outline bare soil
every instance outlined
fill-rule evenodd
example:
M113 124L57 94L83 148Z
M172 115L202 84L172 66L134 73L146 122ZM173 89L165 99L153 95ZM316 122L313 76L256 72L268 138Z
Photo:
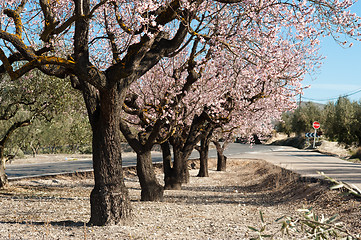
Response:
M95 227L86 225L90 217L90 208L89 197L93 184L92 176L80 175L27 179L11 182L8 189L0 191L0 239L249 239L258 235L247 226L258 228L262 226L259 212L263 213L267 234L276 234L274 239L306 239L311 238L302 233L291 232L290 236L279 234L281 224L274 221L278 218L284 216L301 217L302 213L297 212L298 209L313 207L313 211L320 216L330 217L338 213L338 221L354 236L361 234L361 201L352 197L343 195L339 191L329 190L329 185L323 183L300 178L297 174L270 164L262 160L236 159L229 159L226 172L215 172L215 159L210 159L210 178L197 178L198 169L192 169L190 183L183 186L182 190L176 191L165 191L165 198L163 202L140 202L140 186L134 169L127 169L125 181L130 193L132 205L133 218L124 223L114 226ZM157 169L159 181L163 183L163 177L161 169Z

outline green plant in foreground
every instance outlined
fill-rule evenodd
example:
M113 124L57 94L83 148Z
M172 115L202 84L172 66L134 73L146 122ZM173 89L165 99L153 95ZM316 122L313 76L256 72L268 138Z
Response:
M328 218L323 215L320 216L315 214L312 210L312 208L307 209L299 209L298 211L303 213L302 218L296 217L283 217L275 220L282 223L282 227L281 230L283 234L289 235L289 230L291 229L297 232L301 232L309 239L321 240L322 239L357 239L356 237L351 235L348 230L344 228L340 222L336 222L338 215L334 215Z
M260 240L268 238L273 240L277 233L281 233L284 237L286 235L291 238L293 232L294 233L303 234L304 237L308 239L320 240L327 239L361 239L357 236L352 235L349 231L342 226L342 223L336 221L337 219L337 215L327 218L323 215L319 216L313 213L312 208L307 209L299 209L298 212L303 212L302 216L298 217L282 216L274 221L281 224L281 228L273 234L266 234L266 226L270 224L264 221L263 213L260 211L261 224L261 228L257 228L249 226L248 228L257 233L257 237L251 238L253 240Z
M326 175L322 172L316 172L319 174L324 177L324 178L330 182L336 184L330 187L331 190L338 189L345 189L349 192L348 193L353 195L359 198L361 198L361 189L360 189L356 186L353 184L348 184L348 183L337 180Z
M254 228L256 227L249 226L247 227L258 234L258 236L254 238L250 238L253 240L261 240L265 238L272 238L273 236L274 235L264 234L264 233L266 229L267 223L265 223L262 211L260 211L261 224L261 228L260 229Z

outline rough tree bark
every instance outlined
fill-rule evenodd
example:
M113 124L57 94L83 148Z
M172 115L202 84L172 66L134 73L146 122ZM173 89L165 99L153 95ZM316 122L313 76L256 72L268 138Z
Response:
M90 196L91 208L91 216L89 224L94 225L105 225L116 224L129 217L131 211L128 191L124 183L121 154L121 133L119 128L120 112L124 97L119 93L117 85L108 91L97 92L94 88L83 82L84 89L84 98L87 105L89 117L93 133L93 139L92 143L93 149L93 163L95 184Z
M162 142L161 147L163 160L164 180L165 184L164 188L167 190L177 190L181 189L181 183L178 182L176 176L174 172L174 168L172 168L172 158L169 141L167 141L163 143Z
M208 166L208 158L209 146L211 138L213 132L211 129L208 134L203 138L201 140L201 144L198 148L197 150L199 151L200 157L200 167L199 172L197 176L200 177L209 177Z
M186 152L180 143L176 142L174 138L170 140L173 150L173 164L172 168L170 162L171 157L169 145L168 143L162 144L163 158L163 162L165 163L164 168L164 176L165 184L164 188L167 190L180 190L183 183L189 183L189 171L187 162L190 153Z
M138 152L137 155L137 174L140 182L141 188L141 200L144 201L161 201L163 200L163 196L164 188L159 184L155 174L151 156L151 152L152 151L148 150L146 151Z
M196 149L198 150L200 157L200 166L199 171L197 177L209 177L208 168L208 155L209 145L207 146L206 147L204 143L202 143L203 142L205 141L201 139L201 146L197 147Z
M148 134L138 133L138 136L132 133L132 132L125 121L121 120L120 123L120 128L124 136L129 144L136 153L137 155L137 164L136 166L137 170L137 174L140 182L141 188L141 201L162 201L163 199L164 188L158 183L154 169L151 156L151 150L154 144L154 140L156 139L151 136L157 135L157 130L156 128L154 134L146 135Z
M131 212L130 202L127 188L125 187L123 174L121 152L121 133L119 128L121 108L124 101L127 88L119 82L114 81L115 75L111 70L105 75L95 69L89 61L89 19L85 18L75 20L74 49L74 57L77 72L76 77L71 78L73 87L77 89L81 90L87 108L89 120L92 130L93 136L92 141L94 180L94 187L90 195L91 215L88 225L106 225L117 224L128 218ZM88 14L90 10L90 0L84 0L82 1L75 1L75 11L77 15Z
M218 152L217 153L217 171L226 171L226 167L227 157L223 154L223 150L222 153Z
M217 171L226 171L226 164L227 158L224 154L224 149L225 143L222 148L221 144L217 141L213 141L214 145L216 146L217 154Z
M174 163L173 166L174 172L176 176L177 182L181 184L184 183L188 183L190 178L188 166L188 158L190 155L191 151L189 152L185 151L184 147L181 146L174 143L173 148Z
M205 111L200 116L195 116L189 129L183 129L183 131L180 131L179 135L174 135L169 138L169 142L173 148L173 155L174 159L172 171L166 172L173 175L171 176L165 176L165 189L180 189L183 182L184 183L189 183L189 178L188 159L196 145L201 139L206 137L213 128L213 124Z
M89 63L88 41L89 23L87 18L82 18L75 21L74 59L77 65L77 78L73 78L73 84L82 91L87 106L89 118L93 132L93 161L95 180L95 186L91 194L91 215L90 224L101 225L116 224L129 216L131 211L128 192L124 184L121 156L121 141L120 137L121 111L129 85L145 73L166 55L171 53L177 49L183 41L187 33L186 27L181 22L177 32L172 39L163 38L161 32L158 38L150 38L143 36L139 43L132 45L123 60L108 68L105 72L101 72ZM90 0L76 1L75 11L89 12ZM150 170L149 159L144 156L139 157L139 169ZM148 199L152 196L161 196L161 193L149 193L151 189L160 189L156 186L142 193L144 198ZM154 183L152 173L143 180ZM172 21L174 17L171 13L170 17L163 20ZM176 11L171 8L163 11Z

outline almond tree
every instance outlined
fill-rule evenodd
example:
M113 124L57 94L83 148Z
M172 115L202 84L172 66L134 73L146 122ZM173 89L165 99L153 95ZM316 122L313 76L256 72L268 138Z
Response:
M128 123L140 126L139 131L145 133L151 129L158 129L158 138L161 139L166 161L164 163L166 189L179 189L182 182L187 182L187 175L186 160L198 142L203 143L199 147L201 158L201 168L199 176L207 176L207 164L205 159L212 131L217 127L230 128L227 132L238 130L239 133L247 134L258 131L264 131L270 129L270 119L279 117L280 113L295 106L293 97L300 92L299 82L309 62L309 56L297 55L287 54L287 49L291 49L289 45L280 48L278 44L274 42L274 48L269 48L271 53L275 53L275 48L283 52L277 60L272 62L278 66L283 62L289 62L278 70L274 67L270 68L269 55L264 53L251 59L257 66L248 63L243 68L238 65L246 61L235 59L233 54L225 55L218 59L208 51L204 58L199 59L197 65L192 57L203 50L196 44L189 53L189 58L185 58L186 52L174 59L160 63L132 86L132 96L137 96L132 98L132 104L127 105L132 111L126 111L133 116L127 119ZM173 147L174 165L171 169L170 162L167 138ZM225 65L228 71L223 71ZM296 74L291 74L296 69ZM198 53L195 49L201 49ZM214 70L207 72L209 68Z
M121 163L120 138L121 110L130 85L146 73L163 58L176 56L184 47L196 40L210 48L221 57L226 50L246 59L254 55L254 49L261 52L264 47L257 44L255 30L264 38L274 39L281 38L290 42L294 41L312 44L319 35L337 32L358 36L359 18L345 11L353 3L349 0L330 2L325 0L307 1L270 0L264 1L242 0L210 0L206 1L166 0L127 1L121 0L9 0L0 2L0 37L3 41L0 46L1 72L7 72L14 81L35 67L47 75L71 79L73 87L82 91L93 133L93 161L95 185L91 195L91 224L100 225L118 223L131 214L128 193L124 184ZM15 67L15 62L24 62L21 66ZM237 47L247 42L246 49ZM297 52L305 49L292 48Z
M91 195L91 224L100 225L117 223L130 215L130 206L128 192L124 184L121 160L120 113L129 84L141 76L164 56L172 53L182 44L188 32L186 26L192 16L188 10L180 6L179 2L175 1L168 4L148 2L127 3L122 1L93 1L87 0L65 1L25 1L9 1L1 3L2 21L7 23L0 32L0 38L5 41L0 50L0 56L3 63L2 71L6 70L14 81L32 68L37 68L47 74L62 78L70 77L74 87L82 91L88 111L89 119L93 133L93 164L95 179L95 185ZM13 69L12 62L23 61L28 63L17 69ZM39 37L43 44L43 48L37 49L32 45L33 41L38 41ZM159 27L171 22L173 29L162 31ZM64 47L69 50L68 56L64 57L63 51L59 51ZM112 57L107 59L110 51ZM153 28L153 23L159 24ZM174 27L174 20L178 22Z
M282 36L283 27L287 22L279 22L279 26L273 26L271 30L260 28L258 21L249 21L245 23L249 28L244 27L241 20L238 25L228 31L223 42L201 41L194 41L192 48L184 51L175 58L163 60L132 86L133 95L137 96L137 103L134 109L138 119L131 118L127 121L137 124L141 123L141 127L146 131L161 122L165 136L161 138L170 140L162 145L166 161L164 163L166 189L179 189L182 183L187 181L187 164L186 160L198 142L209 143L211 133L215 128L227 124L229 128L236 129L243 134L266 130L270 129L270 119L279 117L282 111L288 110L295 106L294 96L300 92L300 82L305 72L311 70L313 65L317 65L318 57L313 50L317 43L314 39L298 41L288 36ZM207 176L205 158L207 151L208 144L201 144L201 170L199 176ZM248 40L241 42L230 50L224 42L234 45L244 35L250 36ZM171 169L168 142L173 146L174 165ZM217 30L222 31L222 17L218 17ZM251 30L253 35L244 33ZM162 129L158 124L157 129ZM238 27L242 35L239 35Z

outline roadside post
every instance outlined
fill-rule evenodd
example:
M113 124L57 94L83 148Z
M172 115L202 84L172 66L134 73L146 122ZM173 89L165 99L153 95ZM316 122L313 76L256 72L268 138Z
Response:
M315 131L314 132L314 137L313 148L315 148L316 137L317 133L317 129L321 128L320 127L320 123L316 121L314 122L313 123L313 127Z

